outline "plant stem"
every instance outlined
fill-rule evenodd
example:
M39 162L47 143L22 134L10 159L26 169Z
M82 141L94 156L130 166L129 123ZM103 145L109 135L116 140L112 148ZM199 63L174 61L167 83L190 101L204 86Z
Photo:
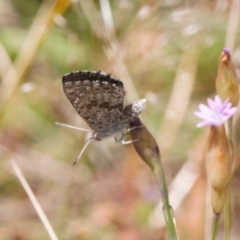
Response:
M231 230L231 197L230 190L231 178L227 187L227 191L225 203L225 240L230 240ZM233 123L232 118L230 118L227 125L228 131L228 136L229 146L230 154L232 162L233 164L233 155L234 151L232 139L232 132L233 126L232 128Z
M231 226L231 199L230 192L230 188L228 185L227 190L225 206L225 210L224 208L225 212L225 240L230 240Z
M170 239L171 240L178 240L178 238L175 223L174 215L173 210L170 204L169 203L168 193L165 176L163 168L161 162L160 158L157 158L156 161L152 161L155 163L154 166L153 171L158 183L160 189L163 205L163 212L165 220L167 226Z
M162 199L163 205L163 213L167 227L169 235L169 240L178 240L177 232L176 232L174 216L172 208L169 203L168 193L166 181L161 159L160 151L156 141L148 130L138 117L130 123L131 131L130 131L132 139L137 139L141 141L134 141L133 144L136 151L143 160L151 169L157 181L160 191Z
M219 225L220 214L216 214L218 215L214 215L212 229L212 233L211 240L215 240L217 232Z

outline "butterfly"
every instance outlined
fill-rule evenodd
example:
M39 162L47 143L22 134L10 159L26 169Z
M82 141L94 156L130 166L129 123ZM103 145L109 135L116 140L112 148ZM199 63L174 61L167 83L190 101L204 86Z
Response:
M62 81L63 85L63 89L70 102L78 113L93 131L92 136L87 143L80 154L83 152L89 142L103 139L110 136L114 136L119 133L123 134L123 129L130 129L130 124L145 108L146 99L139 100L127 105L124 105L124 100L125 92L123 83L119 80L114 78L109 74L102 71L80 71L72 72L63 76Z

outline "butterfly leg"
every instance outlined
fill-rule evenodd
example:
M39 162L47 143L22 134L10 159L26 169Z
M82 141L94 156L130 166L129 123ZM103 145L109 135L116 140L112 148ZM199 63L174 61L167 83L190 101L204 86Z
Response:
M123 145L132 144L130 143L141 141L141 139L127 140L126 142L123 138L122 143Z
M129 128L128 128L124 134L122 131L120 138L117 138L117 136L114 136L115 142L119 142L122 141L123 143L124 139L124 138L126 135L130 135L132 130L139 129L137 128L142 128L145 126L135 126L137 127ZM126 142L127 142L129 141L124 141ZM128 140L131 141L133 140Z
M130 144L134 142L141 141L141 139L137 139L131 140L133 139L129 140L125 140L125 136L130 134L129 130L128 132L124 133L122 133L121 137L119 139L115 136L114 138L116 142L120 142L121 141L123 145L125 145Z
M117 143L123 140L124 136L124 134L123 132L119 138L117 137L119 136L114 136L115 143L116 141Z
M129 144L134 142L143 141L145 140L141 139L134 139L125 141L124 136L128 134L131 134L131 131L134 130L143 128L146 126L140 125L142 126L137 126L130 128L128 128L126 133L124 134L123 135L122 140L122 144L124 145Z
M146 127L144 126L140 125L142 126L137 126L130 128L127 129L128 134L129 133L133 130L138 129Z

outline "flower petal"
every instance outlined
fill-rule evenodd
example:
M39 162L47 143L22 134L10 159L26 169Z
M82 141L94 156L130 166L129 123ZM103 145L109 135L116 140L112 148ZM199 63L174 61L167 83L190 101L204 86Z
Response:
M236 107L232 107L232 103L227 99L223 101L222 101L218 95L214 96L214 100L209 98L207 99L208 105L209 106L207 106L203 104L199 104L199 111L193 112L195 113L193 114L203 120L201 122L197 124L197 127L202 127L207 125L214 126L220 126L226 122L229 118L231 118L236 111L237 109Z
M214 101L215 99L215 102L216 106L221 107L223 104L220 97L217 95L216 94Z
M215 103L212 99L208 98L207 101L210 108L210 109L214 109L215 107Z
M206 105L200 104L199 107L200 111L201 111L206 114L211 114L211 109L209 109Z

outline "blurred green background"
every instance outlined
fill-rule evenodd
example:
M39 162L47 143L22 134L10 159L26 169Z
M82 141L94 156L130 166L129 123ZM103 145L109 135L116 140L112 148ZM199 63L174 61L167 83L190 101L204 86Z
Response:
M63 0L50 1L32 0L0 0L0 7L0 129L0 154L1 158L0 179L0 240L50 239L13 169L11 159L16 162L41 205L59 239L103 240L158 240L167 239L161 209L155 209L160 199L159 190L148 166L139 158L131 144L125 146L115 142L113 138L91 144L84 153L80 163L72 168L72 163L80 152L88 136L83 132L68 129L54 125L56 121L70 124L79 127L88 128L86 124L77 114L63 92L61 79L64 74L78 70L103 70L122 80L127 93L125 99L126 103L147 97L147 108L141 115L142 120L154 136L160 147L170 194L170 200L174 209L180 239L190 240L207 239L210 232L212 214L202 158L208 129L196 129L197 118L192 115L200 102L205 103L207 97L215 95L215 78L217 73L218 59L223 47L227 46L231 49L234 63L238 73L240 68L240 43L239 10L236 1L200 1L106 0L77 0L73 1ZM236 127L236 152L234 167L235 175L232 186L233 220L232 239L239 239L240 209L239 178L239 131ZM236 114L235 126L239 125L239 114ZM223 240L223 224L218 238Z

